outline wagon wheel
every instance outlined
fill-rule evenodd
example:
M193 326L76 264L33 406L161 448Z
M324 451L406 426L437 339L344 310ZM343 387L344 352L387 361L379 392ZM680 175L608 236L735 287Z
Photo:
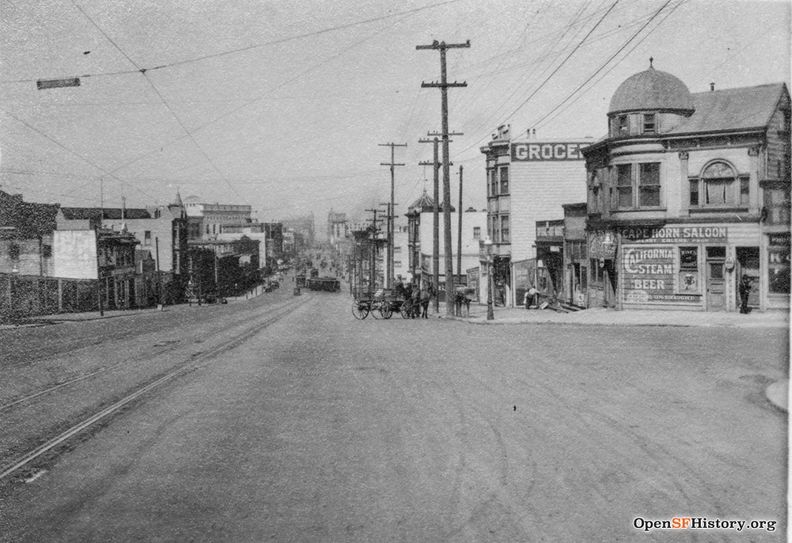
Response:
M378 319L382 318L381 307L381 302L373 302L371 307L370 308L370 312L372 316L376 319Z
M352 306L352 312L356 319L360 320L364 319L368 316L369 312L368 306L364 303L355 301Z
M410 319L411 317L411 308L410 304L406 303L402 303L400 310L401 317L404 319Z
M379 311L381 315L384 319L390 319L393 313L393 310L389 302L383 301L380 307Z

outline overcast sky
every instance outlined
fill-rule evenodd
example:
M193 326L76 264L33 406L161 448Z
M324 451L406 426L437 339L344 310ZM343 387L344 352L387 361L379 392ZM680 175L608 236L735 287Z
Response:
M314 212L320 226L330 208L353 215L390 197L389 150L376 144L389 142L408 143L397 151L396 199L400 215L425 186L431 191L431 171L416 163L431 159L431 145L417 143L430 130L440 130L440 90L421 87L421 82L439 79L440 63L437 51L417 51L415 46L442 39L451 44L470 40L471 48L448 51L448 80L467 81L467 88L449 89L450 129L465 132L451 143L455 188L459 163L465 166L465 206L485 207L484 162L479 149L498 124L510 123L515 134L536 126L538 138L574 138L605 135L608 102L621 81L650 65L680 77L694 93L707 90L713 81L718 89L790 81L790 3L783 1L615 0L422 0L232 1L0 0L0 188L33 201L75 206L99 206L101 181L106 206L120 206L123 195L130 207L172 202L178 188L183 197L197 196L201 201L252 205L264 222ZM81 87L37 90L36 80L81 76Z

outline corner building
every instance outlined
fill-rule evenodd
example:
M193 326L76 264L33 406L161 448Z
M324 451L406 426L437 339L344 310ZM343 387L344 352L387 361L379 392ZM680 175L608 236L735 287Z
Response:
M532 138L511 138L509 127L501 126L488 144L479 149L486 157L487 183L487 234L493 243L493 279L498 299L505 299L507 305L522 304L522 294L535 280L525 269L535 269L537 256L536 245L536 225L538 221L551 221L563 218L563 204L585 200L586 169L582 150L594 141L589 138L554 140L540 140Z
M583 150L587 172L587 238L589 257L588 305L629 308L684 309L704 311L739 311L738 283L744 274L753 279L749 303L754 310L789 309L790 233L790 96L784 83L729 89L691 93L681 79L653 68L649 69L631 76L618 87L609 104L607 137Z

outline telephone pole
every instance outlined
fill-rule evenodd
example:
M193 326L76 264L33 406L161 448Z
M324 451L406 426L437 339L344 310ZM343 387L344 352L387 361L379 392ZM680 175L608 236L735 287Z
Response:
M439 192L439 141L436 136L432 139L419 139L419 143L433 143L433 162L419 162L419 165L432 165L434 174L433 177L433 196L434 200L433 207L433 250L432 254L433 260L433 286L439 294ZM437 294L434 299L434 311L439 314L439 297Z
M462 257L462 240L463 204L462 198L463 196L463 165L459 164L459 196L458 219L458 233L457 256L457 271L458 275L462 275L461 263Z
M417 45L416 50L439 50L441 65L441 82L422 83L421 87L436 87L441 89L442 138L443 146L443 162L444 166L443 177L444 212L445 242L446 253L445 258L446 292L446 315L453 316L454 306L452 296L454 289L453 262L451 252L450 197L449 152L448 114L448 104L447 91L449 87L467 87L466 82L459 83L455 81L451 83L447 82L446 63L446 50L454 48L470 48L470 40L462 44L449 44L435 40L431 45Z
M395 171L395 166L405 166L405 163L395 163L395 147L407 147L407 143L401 144L391 142L377 145L390 147L391 151L391 161L388 163L381 163L381 165L390 167L391 179L390 206L387 225L388 257L386 264L385 288L391 288L394 272L394 260L393 256L394 250L394 235L395 227L394 222L395 213L394 209L395 203L394 197Z
M371 220L372 225L370 234L369 247L369 281L367 294L371 299L376 289L376 280L377 272L376 268L377 242L377 237L379 230L377 225L378 223L377 214L383 211L379 209L367 209L364 211L373 212L373 218Z

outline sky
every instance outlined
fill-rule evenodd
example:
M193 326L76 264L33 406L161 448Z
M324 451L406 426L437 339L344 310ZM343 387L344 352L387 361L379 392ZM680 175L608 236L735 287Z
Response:
M790 81L790 3L785 1L623 0L342 0L273 2L257 0L140 0L0 0L0 190L22 194L25 200L73 206L142 206L171 203L177 193L208 203L250 204L258 221L275 221L314 212L320 230L328 211L346 212L351 219L363 219L365 209L388 201L390 194L389 148L378 144L407 143L396 151L396 210L399 215L432 184L432 170L417 164L432 158L432 146L417 141L441 127L441 94L438 88L422 88L420 83L440 80L440 53L415 48L437 40L471 45L447 51L448 81L466 82L467 87L449 89L449 129L464 133L451 142L453 202L457 201L458 165L463 165L464 207L486 207L484 158L479 149L500 124L511 124L513 137L535 127L538 140L604 136L608 102L621 81L653 65L680 78L693 93L707 91L711 82L719 89ZM37 90L36 80L82 76L80 87Z

